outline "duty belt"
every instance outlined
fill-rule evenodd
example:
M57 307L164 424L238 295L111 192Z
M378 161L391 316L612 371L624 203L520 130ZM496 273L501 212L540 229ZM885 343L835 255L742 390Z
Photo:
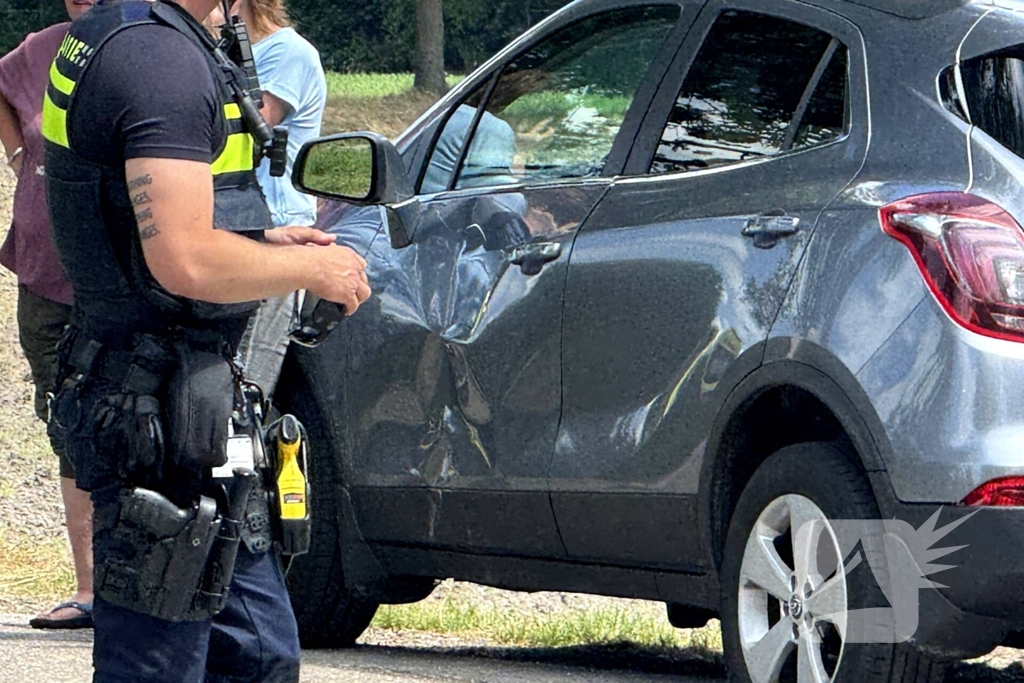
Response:
M168 346L183 342L189 347L227 355L228 342L216 333L176 332L163 337L147 334L136 335L132 350L116 348L88 338L81 331L71 328L61 345L70 344L62 354L78 381L98 382L118 387L122 391L144 396L160 394L173 366L175 356ZM269 550L274 539L266 477L270 475L266 459L257 457L256 470L261 476L249 493L241 539L251 553L259 553ZM252 422L254 442L261 439L259 422ZM235 415L241 421L246 424L253 416Z
M166 378L167 367L161 368L159 358L154 359L153 368L140 365L138 352L111 348L97 341L85 338L78 333L74 338L67 356L67 363L81 379L87 379L116 385L139 395L151 395L158 392ZM154 351L166 356L164 361L169 365L172 357L168 351L157 344L155 338L152 338ZM149 339L144 344L149 345Z
M113 347L88 337L87 333L70 326L61 345L70 344L70 348L60 355L74 371L84 377L122 386L127 390L142 394L152 393L158 390L163 378L142 376L141 369L147 370L154 375L161 375L170 371L174 360L172 346L182 343L191 348L220 354L230 360L230 346L225 336L213 331L176 328L160 335L144 333L136 334L130 348Z

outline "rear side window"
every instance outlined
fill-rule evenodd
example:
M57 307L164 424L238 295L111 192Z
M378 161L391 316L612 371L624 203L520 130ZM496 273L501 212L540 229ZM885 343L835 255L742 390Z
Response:
M1024 158L1024 54L1003 53L966 60L961 67L963 90L957 90L955 67L946 71L944 99L947 107L985 132L1016 155ZM966 102L967 112L963 111Z
M678 172L718 166L828 143L843 136L848 126L848 60L846 46L827 33L792 21L749 12L724 12L714 24L688 72L664 131L650 171L654 173Z

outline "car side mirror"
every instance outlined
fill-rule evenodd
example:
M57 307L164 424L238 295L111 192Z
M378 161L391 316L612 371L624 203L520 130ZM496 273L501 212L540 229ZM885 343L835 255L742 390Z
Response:
M394 145L383 136L368 132L359 132L334 135L312 140L304 144L297 155L292 177L293 184L299 191L317 196L346 202L359 206L381 205L386 208L389 233L393 248L402 248L410 243L411 239L400 211L395 208L413 197L412 184L408 176L404 161Z

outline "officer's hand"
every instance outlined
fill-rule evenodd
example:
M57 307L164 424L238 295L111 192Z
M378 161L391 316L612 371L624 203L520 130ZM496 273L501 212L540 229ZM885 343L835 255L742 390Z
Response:
M271 229L264 232L266 242L270 244L283 245L317 245L324 246L334 244L336 240L335 236L315 228L300 226L289 226Z
M370 295L371 291L366 274L366 261L350 248L337 245L332 245L309 251L310 255L319 260L321 271L318 286L308 288L322 298L344 306L348 315L353 314L356 310Z

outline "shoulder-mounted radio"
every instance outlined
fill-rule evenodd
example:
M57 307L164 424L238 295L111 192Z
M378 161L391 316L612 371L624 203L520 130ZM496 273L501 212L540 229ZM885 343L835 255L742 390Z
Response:
M283 126L270 127L262 115L262 94L252 54L252 46L244 23L239 17L230 17L228 2L221 0L227 22L221 29L221 38L217 41L197 23L183 16L184 10L178 9L174 3L154 2L151 11L156 17L185 35L197 39L209 52L217 65L239 108L247 129L256 141L254 152L256 166L265 158L270 158L270 175L277 177L283 176L286 170L288 133Z
M280 177L286 173L288 133L284 126L270 127L260 112L263 106L263 95L256 70L251 43L245 23L237 16L230 16L228 2L224 0L222 4L226 22L221 28L221 37L213 49L214 57L223 68L235 67L233 76L229 77L244 120L257 142L257 164L263 157L270 158L270 175Z

